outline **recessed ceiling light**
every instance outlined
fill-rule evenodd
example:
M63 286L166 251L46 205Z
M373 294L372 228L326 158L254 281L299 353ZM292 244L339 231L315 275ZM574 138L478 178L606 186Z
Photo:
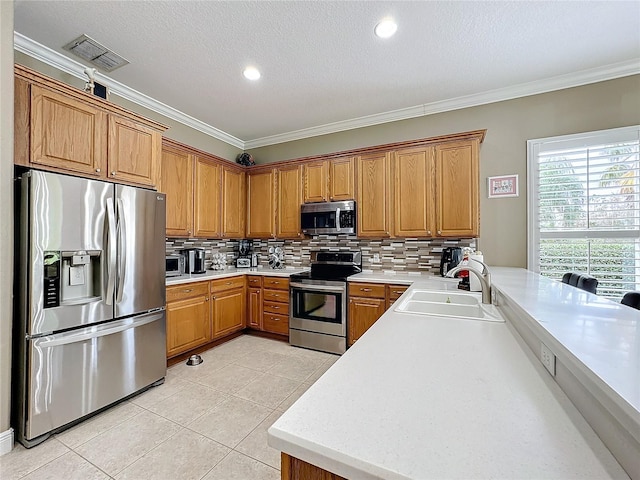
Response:
M397 30L397 24L393 20L389 18L385 18L379 22L376 26L374 30L376 35L381 38L388 38L394 35Z
M256 80L260 78L261 76L260 72L255 68L253 67L248 67L244 70L243 74L247 79L252 80Z

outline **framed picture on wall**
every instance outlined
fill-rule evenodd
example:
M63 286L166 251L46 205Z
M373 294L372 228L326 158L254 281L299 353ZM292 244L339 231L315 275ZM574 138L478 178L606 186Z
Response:
M488 198L519 197L518 182L518 174L513 174L511 175L507 175L488 177Z

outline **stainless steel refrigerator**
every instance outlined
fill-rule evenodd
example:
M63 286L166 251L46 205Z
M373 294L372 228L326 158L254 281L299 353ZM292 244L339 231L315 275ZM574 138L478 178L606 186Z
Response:
M14 325L16 355L14 359L14 422L18 440L27 447L37 445L52 433L143 389L162 382L166 373L165 286L165 195L154 191L33 170L22 175L18 181L20 196L17 220L19 259L16 277L17 316Z

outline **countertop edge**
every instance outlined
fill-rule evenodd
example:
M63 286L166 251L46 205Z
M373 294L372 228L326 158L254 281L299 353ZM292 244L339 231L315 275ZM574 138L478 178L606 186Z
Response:
M256 268L238 269L232 268L225 270L210 270L203 274L195 274L172 277L167 277L165 281L166 287L190 283L203 282L244 275L270 276L279 277L288 277L295 274L310 270L307 268L275 269Z
M581 385L592 394L595 400L621 424L640 443L640 411L636 410L624 397L588 366L570 350L540 322L530 315L517 300L501 289L499 285L494 284L494 288L509 301L519 307L517 314L526 316L526 319L517 318L515 320L508 316L498 307L506 318L508 322L512 323L529 348L533 350L532 346L528 343L517 323L526 328L541 342L546 344L556 356L557 360L564 364L571 374L575 376ZM634 427L629 430L628 426ZM554 381L558 382L554 376Z

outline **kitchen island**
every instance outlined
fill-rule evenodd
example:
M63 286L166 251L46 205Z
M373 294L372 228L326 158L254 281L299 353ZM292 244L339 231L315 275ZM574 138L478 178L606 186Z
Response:
M623 371L609 373L621 379L616 383L600 378L602 388L594 388L593 395L602 397L607 385L609 403L627 415L626 427L632 450L638 448L636 435L640 417L632 392L639 391L640 314L589 294L575 294L572 288L543 278L522 269L492 268L497 299L516 312L519 318L502 323L397 313L391 307L337 363L306 392L269 430L269 444L285 453L327 471L350 479L510 478L628 478L627 474L580 412L548 372L518 331L521 322L537 323L558 342L550 345L558 357L558 366L571 363L569 353L577 344L559 333L585 338L583 322L607 322L609 335L589 339L572 356L592 382L607 369L592 370L613 354L626 360L613 363ZM418 278L411 288L433 288L440 280ZM563 319L573 310L579 319L572 324ZM554 307L573 294L574 301ZM627 344L615 346L623 336Z

